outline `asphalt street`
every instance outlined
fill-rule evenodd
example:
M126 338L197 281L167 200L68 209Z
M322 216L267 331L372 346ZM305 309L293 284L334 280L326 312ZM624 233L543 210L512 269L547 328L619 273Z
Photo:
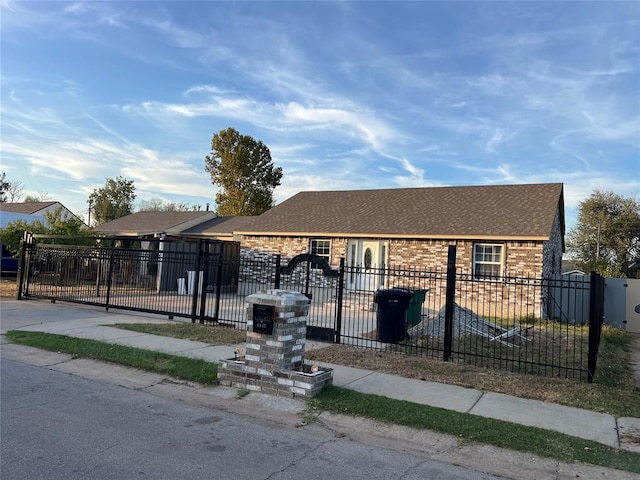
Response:
M237 389L219 386L205 387L158 374L64 354L13 344L0 335L0 479L167 478L274 479L299 478L321 479L430 478L464 479L502 478L522 480L629 480L639 478L637 474L574 462L566 463L517 451L462 440L454 436L325 412L310 412L305 400L276 397L254 392L239 399ZM0 306L0 333L17 328L36 329L56 333L113 330L100 325L120 322L167 321L156 316L120 312L41 301L17 301L2 299Z
M297 428L293 425L280 425L219 410L194 405L11 360L4 359L1 364L1 431L2 479L120 479L129 478L179 479L329 479L491 479L498 478L469 469L435 461L419 456L355 442L325 430Z

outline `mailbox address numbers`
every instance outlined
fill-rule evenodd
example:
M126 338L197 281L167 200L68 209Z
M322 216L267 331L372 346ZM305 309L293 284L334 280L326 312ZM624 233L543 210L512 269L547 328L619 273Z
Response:
M253 304L253 332L272 335L273 333L273 322L275 314L275 306L267 305Z

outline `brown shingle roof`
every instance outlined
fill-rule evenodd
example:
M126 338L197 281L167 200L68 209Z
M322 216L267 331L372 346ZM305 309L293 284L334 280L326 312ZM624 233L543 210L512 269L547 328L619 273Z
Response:
M183 231L183 234L188 235L201 235L205 236L218 235L232 235L234 231L244 227L250 222L259 217L253 216L222 216L210 220Z
M560 207L560 223L564 233L563 184L541 184L418 188L340 191L324 191L302 192L297 194L263 214L236 233L251 234L283 234L353 236L371 236L433 238L526 238L545 239L550 236L556 213Z
M35 214L48 207L59 202L51 201L46 202L26 202L4 203L0 203L0 211L25 214Z
M208 221L215 217L215 213L208 211L172 212L150 211L139 212L99 225L93 229L97 232L112 235L148 235L165 233L168 234L181 234L183 230L189 229L195 225Z

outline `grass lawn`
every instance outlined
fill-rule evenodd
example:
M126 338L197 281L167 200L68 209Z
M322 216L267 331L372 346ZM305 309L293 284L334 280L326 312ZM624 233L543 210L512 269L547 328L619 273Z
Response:
M581 462L640 473L640 454L619 450L594 442L580 439L559 433L545 430L443 409L392 399L370 394L365 394L333 386L326 386L319 395L310 400L310 410L323 411L369 418L391 424L402 425L419 429L427 429L455 436L462 441L471 441L529 453L566 462Z
M206 385L211 385L217 383L217 365L209 362L124 346L116 345L88 339L81 339L64 336L38 332L16 331L10 331L6 333L6 337L15 343L31 346L51 351L67 353L78 357L94 359L123 365L143 370L166 374L173 377Z
M640 418L640 389L636 386L630 364L630 336L624 332L616 329L605 327L602 332L595 383L581 382L577 380L520 374L501 370L494 370L457 363L421 358L416 356L338 345L334 345L305 353L306 358L425 380L458 385L485 391L490 391L567 405L622 417L626 416ZM173 324L116 324L115 327L142 332L200 341L216 345L242 343L246 338L246 332L231 328L189 323Z

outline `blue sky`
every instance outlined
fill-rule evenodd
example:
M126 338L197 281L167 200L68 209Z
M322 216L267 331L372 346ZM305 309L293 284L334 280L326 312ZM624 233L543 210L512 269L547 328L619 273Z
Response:
M212 202L216 191L204 169L204 158L210 151L212 133L231 127L266 143L275 165L283 168L282 184L273 192L279 202L302 190L354 189L552 182L564 182L568 228L575 223L575 207L595 189L610 189L626 197L640 194L640 2L177 2L24 2L1 0L1 168L10 180L23 182L25 196L46 193L49 200L59 200L77 214L86 216L88 194L117 175L134 180L139 201L154 198L201 205Z

